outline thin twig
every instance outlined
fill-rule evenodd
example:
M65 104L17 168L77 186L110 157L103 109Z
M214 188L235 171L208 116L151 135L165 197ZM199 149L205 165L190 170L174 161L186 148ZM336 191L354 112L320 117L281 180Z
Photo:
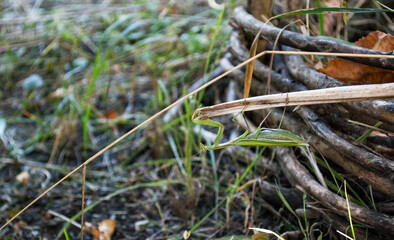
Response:
M65 222L69 222L70 223L76 227L79 228L80 226L77 222L69 218L64 215L59 213L52 210L48 210L47 212L51 215L52 215L61 219L65 221Z
M85 203L84 199L85 195L85 187L86 171L86 164L83 168L83 172L82 187L82 199L81 216L81 240L83 240L84 226L84 209Z

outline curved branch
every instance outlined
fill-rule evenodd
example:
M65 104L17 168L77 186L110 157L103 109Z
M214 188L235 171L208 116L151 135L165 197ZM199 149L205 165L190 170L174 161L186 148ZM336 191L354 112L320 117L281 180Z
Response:
M330 209L334 209L343 216L347 217L347 210L348 212L347 204L345 199L333 193L319 184L310 174L297 160L289 149L285 147L277 147L277 157L284 167L288 169L301 187L305 189L309 194L320 201ZM352 218L362 223L370 226L387 234L394 235L394 217L384 214L378 213L372 210L364 208L354 203L350 202L350 209L352 216Z

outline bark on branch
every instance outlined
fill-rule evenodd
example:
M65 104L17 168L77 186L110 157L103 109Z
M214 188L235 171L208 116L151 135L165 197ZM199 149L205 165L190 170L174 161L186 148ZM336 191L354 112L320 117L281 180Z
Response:
M321 201L321 203L331 209L340 210L335 212L342 214L341 215L347 218L347 205L345 199L333 193L319 184L301 164L297 160L291 152L289 148L279 147L277 151L277 155L279 160L292 174L299 185L315 198ZM394 217L384 214L378 213L372 210L364 208L354 203L350 202L350 209L352 216L352 218L387 234L394 235Z

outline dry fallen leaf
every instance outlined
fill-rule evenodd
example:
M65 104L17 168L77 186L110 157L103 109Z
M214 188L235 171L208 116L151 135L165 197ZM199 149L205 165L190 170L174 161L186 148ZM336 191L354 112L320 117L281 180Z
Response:
M20 229L27 226L26 222L22 221L24 220L20 220L13 225L13 230L15 235L19 235L20 233Z
M367 82L372 83L385 83L394 82L394 71L379 68L340 59L334 59L327 63L327 68L321 68L317 70L343 82L348 83L363 83ZM394 36L377 31L371 33L367 36L354 43L359 46L379 51L390 51L394 50Z
M371 32L369 35L358 40L358 41L354 43L358 46L374 50L385 52L394 50L394 37L390 34L386 34L382 32L378 31L374 31L376 32Z
M26 185L30 178L30 174L26 171L23 171L16 176L17 181L21 183L22 185Z
M115 230L116 224L116 220L108 219L101 221L98 226L95 226L89 223L90 222L85 222L84 227L84 231L94 236L94 240L110 240Z
M99 228L95 226L88 222L85 222L84 225L84 231L94 236L95 238L93 239L99 239L100 235L100 233L98 229Z
M109 219L105 219L107 220L104 220L99 224L98 229L100 233L100 235L99 239L102 240L110 240L115 230L116 224L116 220Z
M116 112L117 111L112 109L103 114L103 118L108 119L115 119L119 117L119 114Z
M348 83L352 83L354 84L367 82L372 83L388 83L394 81L394 71L387 70L362 64L355 63L350 61L339 59L334 59L327 63L327 68L322 68L318 70L325 74L335 78L343 82Z

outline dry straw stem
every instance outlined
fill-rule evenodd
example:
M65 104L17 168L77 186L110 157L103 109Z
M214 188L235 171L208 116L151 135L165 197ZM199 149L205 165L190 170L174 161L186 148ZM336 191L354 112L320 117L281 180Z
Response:
M288 51L264 51L251 58L244 62L236 66L232 69L226 72L206 83L197 89L180 98L170 105L153 115L137 126L117 139L95 154L73 170L71 171L61 179L41 194L24 208L15 215L0 228L1 231L5 227L40 199L66 179L83 167L87 165L105 152L130 135L151 122L175 106L179 104L188 98L196 94L202 90L216 82L225 76L242 67L252 61L264 55L269 54L283 54L292 55L296 54L305 55L335 56L357 57L366 58L394 58L394 56L381 55L377 54L355 54L333 53L310 52Z
M392 98L394 97L394 83L390 83L386 84L377 84L369 85L351 86L312 90L296 92L284 93L268 95L248 98L224 103L208 107L201 108L196 110L196 113L203 118L209 118L234 113L238 113L242 111L250 111L271 108L288 106L311 105L317 104L336 103L352 101L357 101Z

